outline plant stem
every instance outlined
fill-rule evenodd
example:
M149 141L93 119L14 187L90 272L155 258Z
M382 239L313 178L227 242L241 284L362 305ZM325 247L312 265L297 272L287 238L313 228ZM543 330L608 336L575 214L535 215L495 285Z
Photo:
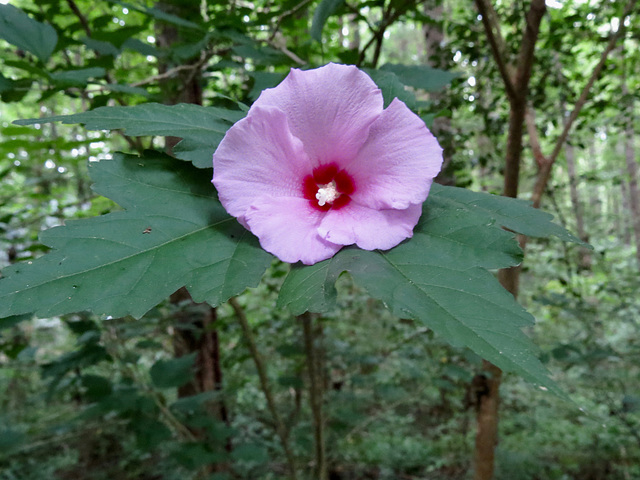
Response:
M288 442L288 431L281 417L278 412L268 381L266 366L262 356L258 350L252 330L249 324L244 310L235 298L230 298L229 302L235 313L239 321L246 339L250 353L256 366L262 390L265 396L269 410L274 420L277 434L281 442L286 457L290 475L292 480L297 480L297 472L294 457Z
M310 384L310 405L312 412L314 424L315 453L316 459L316 478L319 480L327 480L328 476L325 451L324 427L323 410L322 412L323 394L320 376L318 352L315 346L315 335L313 329L313 314L307 312L299 316L303 326L305 348L307 355L307 362Z

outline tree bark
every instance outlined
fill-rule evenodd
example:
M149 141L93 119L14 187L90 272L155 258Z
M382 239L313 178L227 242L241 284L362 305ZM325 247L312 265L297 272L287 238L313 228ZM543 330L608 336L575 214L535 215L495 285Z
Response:
M594 172L598 171L599 165L598 160L598 152L596 148L595 138L590 138L588 145L588 162L590 171ZM592 193L589 197L589 209L596 218L601 217L601 203L600 196ZM594 192L598 192L598 187L596 187Z
M638 188L638 168L635 156L635 144L633 120L633 102L632 97L628 96L630 106L627 115L627 124L625 130L625 157L628 180L627 187L629 207L631 211L632 223L634 234L638 269L640 269L640 196ZM626 89L626 81L625 83L625 91Z
M314 326L314 314L307 312L299 316L303 329L304 344L307 357L307 366L310 385L309 388L309 400L313 418L315 453L315 473L314 477L318 480L329 480L326 455L325 434L325 421L323 409L323 399L324 389L322 361L322 352L317 343L319 336L318 334L322 331L320 326Z
M534 59L534 52L540 25L546 9L545 0L532 0L526 19L526 24L516 68L510 67L505 55L504 41L501 36L498 18L489 0L476 0L493 54L504 81L510 105L509 125L505 159L504 182L503 195L516 198L518 193L519 178L528 90ZM495 447L498 441L499 402L500 404L499 389L502 372L498 367L483 360L483 368L488 374L486 395L480 396L477 411L477 428L474 455L474 480L491 480L494 474L495 464ZM500 270L498 277L503 287L516 297L518 293L519 267Z
M534 208L539 208L542 197L546 189L550 176L553 165L565 145L566 140L570 130L585 104L595 82L599 77L607 60L609 55L614 48L618 41L624 34L626 30L626 20L635 6L637 0L629 0L619 22L618 30L611 35L607 44L600 56L600 60L593 70L579 97L564 126L560 136L556 142L552 153L547 157L543 156L544 162L539 165L539 170L532 194L532 200Z
M622 232L621 238L624 245L629 246L631 245L631 229L629 223L627 220L627 215L631 212L628 189L628 183L625 178L620 183L621 212L620 215L621 222L620 228ZM625 166L621 168L621 175L626 178L626 161Z
M475 440L474 459L474 479L489 479L493 478L495 459L495 448L498 437L498 429L499 407L500 402L499 389L501 381L502 373L499 368L487 361L483 361L483 369L488 375L483 376L484 386L484 390L477 400L477 432Z
M624 152L626 172L628 178L626 189L628 196L628 202L631 213L631 224L634 234L637 266L640 271L640 195L638 187L638 168L635 151L635 140L634 115L635 111L634 106L634 97L630 94L626 72L626 60L623 50L621 59L625 69L622 81L622 92L624 96L625 109ZM634 62L630 63L633 67Z
M504 40L501 35L498 16L489 0L475 0L487 37L493 55L503 80L510 105L509 125L505 161L503 196L517 197L518 192L524 123L527 107L528 86L533 65L535 45L538 37L539 27L546 8L544 0L532 0L527 16L516 68L509 64ZM484 367L492 376L493 383L482 398L478 409L474 480L489 480L493 478L494 466L493 450L489 451L497 442L497 435L500 375L496 367L486 362ZM582 108L595 81L599 75L610 52L623 33L626 19L635 4L635 0L629 0L620 21L618 30L611 37L608 43L572 111L550 156L545 158L538 146L535 156L539 167L538 175L532 196L533 206L538 208L550 177L552 167L564 144L570 129ZM498 277L504 288L517 297L519 285L519 267L500 270ZM519 237L520 244L523 249L526 244L526 237ZM533 139L537 143L537 132Z
M444 34L442 26L444 6L441 0L435 0L425 3L423 10L424 14L432 19L432 23L427 23L423 26L424 46L424 63L430 67L448 70L450 69L450 53L443 48ZM451 119L447 116L442 116L434 119L431 130L438 140L443 150L443 162L441 170L435 180L438 183L445 185L455 185L455 179L450 167L453 156L453 135L451 125ZM441 103L449 98L441 92L430 93L430 98L435 104L439 104L446 109Z
M216 327L217 310L205 304L195 304L184 286L170 296L170 301L175 306L174 353L177 358L197 351L194 367L196 371L193 381L178 389L178 396L182 398L209 391L222 389L222 376L219 335ZM202 105L203 101L202 93L200 57L186 61L186 65L194 67L177 71L175 77L163 79L160 84L166 104L189 103ZM200 20L199 2L190 1L166 0L155 5L158 9L196 22ZM175 25L159 22L156 27L157 46L167 48L182 40L181 32ZM214 400L206 405L207 411L215 418L225 423L229 422L227 408L222 400ZM168 154L172 154L174 147L180 139L176 137L165 137L165 148ZM176 65L160 64L158 73L165 73ZM224 469L224 466L210 466L209 471ZM194 435L201 436L202 432L194 431ZM230 444L224 446L229 450Z
M576 231L580 239L585 242L589 242L589 237L585 230L584 223L584 213L580 199L575 161L575 151L573 145L567 143L565 146L565 154L567 165L567 170L569 178L570 196L573 211L576 222ZM579 264L578 266L580 270L591 270L591 255L590 250L584 247L579 247Z

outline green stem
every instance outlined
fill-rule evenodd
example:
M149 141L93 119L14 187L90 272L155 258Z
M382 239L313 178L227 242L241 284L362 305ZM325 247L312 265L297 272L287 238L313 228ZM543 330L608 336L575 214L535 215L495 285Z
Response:
M239 321L246 339L250 353L256 366L262 390L265 396L269 410L275 422L276 432L280 440L286 456L290 475L292 480L297 480L297 473L294 456L289 445L287 429L278 411L268 382L268 378L265 363L262 356L258 350L252 330L249 324L244 310L234 297L228 301L235 313Z
M298 318L302 321L303 328L305 348L307 355L307 361L310 383L310 405L312 412L314 424L315 453L316 459L316 478L319 480L327 480L328 476L325 450L324 423L322 407L323 399L323 394L321 380L321 373L319 367L319 359L318 352L315 345L315 335L313 329L313 315L307 311Z

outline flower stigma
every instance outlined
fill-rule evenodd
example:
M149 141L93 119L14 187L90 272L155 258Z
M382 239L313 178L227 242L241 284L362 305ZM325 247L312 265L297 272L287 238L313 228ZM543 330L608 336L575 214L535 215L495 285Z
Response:
M319 185L318 191L315 196L318 201L319 206L323 206L327 203L332 204L340 195L337 189L336 182L332 181L325 185Z

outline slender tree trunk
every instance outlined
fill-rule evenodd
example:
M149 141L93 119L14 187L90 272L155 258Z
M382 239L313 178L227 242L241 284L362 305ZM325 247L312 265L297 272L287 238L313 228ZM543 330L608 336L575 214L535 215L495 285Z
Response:
M424 45L424 63L434 68L449 69L451 65L449 52L442 47L444 38L442 23L444 9L442 0L432 0L424 4L423 10L424 14L432 19L432 23L425 23L423 27ZM435 119L431 128L432 133L436 136L443 150L443 163L442 168L436 179L438 183L446 185L455 185L455 180L450 168L453 155L453 148L451 120L448 116L442 116ZM435 104L447 101L448 97L440 93L431 93L430 98Z
M598 157L598 151L596 147L595 139L593 137L589 142L588 147L589 165L589 169L593 172L597 172L599 168ZM598 194L598 189L597 185L594 189L594 194L589 195L589 209L595 218L599 218L601 215L601 202L600 197Z
M629 199L629 188L627 180L625 179L626 175L626 165L621 170L621 174L624 180L620 182L621 211L620 217L621 219L621 229L622 233L621 237L624 245L629 246L631 245L631 231L629 223L626 216L631 217L630 213L631 211Z
M545 0L532 0L526 16L526 22L516 66L510 64L504 39L501 34L500 22L490 0L475 0L487 37L488 42L502 78L510 105L509 127L505 159L504 184L503 196L516 197L518 193L520 163L522 148L523 125L527 109L528 86L533 66L535 45L537 41L540 23L546 10ZM494 383L481 398L478 419L478 428L476 443L474 480L489 480L494 476L493 453L486 450L497 443L498 405L500 375L495 371L496 367L486 362L485 368L492 376ZM612 34L608 43L581 94L550 156L546 158L539 150L536 154L539 170L532 196L533 206L538 208L550 177L553 164L565 143L569 131L584 104L593 85L618 39L623 35L626 18L635 5L635 0L629 0L620 21L618 30ZM516 297L518 293L520 267L500 270L498 277L502 285ZM520 244L523 249L526 243L526 237L519 237Z
M499 394L502 372L499 368L487 361L483 361L483 369L485 373L484 380L484 388L482 393L478 398L476 419L477 429L474 452L474 479L489 479L493 478L495 462L495 447L497 443L498 435L498 425L500 398Z
M622 92L626 101L624 141L624 153L626 169L628 180L627 184L628 202L631 213L631 223L634 234L636 253L636 259L638 268L640 271L640 193L638 187L638 168L635 151L634 98L629 91L626 70L622 80ZM623 52L622 62L627 68L626 59ZM633 69L634 62L631 63Z
M361 42L361 38L360 34L359 23L357 19L357 15L354 14L349 17L349 49L352 50L359 51Z
M565 146L565 154L567 165L567 170L569 178L570 196L573 211L576 221L576 230L579 238L585 242L589 242L589 235L586 233L584 225L584 213L579 194L575 160L575 151L573 145L567 143ZM580 247L579 252L579 268L582 270L591 270L591 255L590 250L584 247Z
M500 33L500 26L497 15L489 0L476 0L476 4L481 15L485 31L505 85L510 105L510 112L505 162L503 195L510 197L518 197L519 177L523 140L525 114L527 110L528 88L534 61L534 53L539 31L539 27L546 9L544 0L532 0L529 10L526 15L526 22L516 67L509 66L504 40ZM477 427L474 456L474 480L492 480L494 473L495 448L498 442L499 389L502 372L498 367L484 360L483 367L488 376L486 395L482 395L479 399L477 419ZM518 293L519 266L507 269L500 270L498 277L503 287L516 297Z
M628 201L631 212L632 225L635 239L636 257L639 270L640 268L640 196L638 188L638 170L637 161L635 155L635 143L632 112L632 107L627 118L627 125L625 131L625 153L626 167L628 179L627 189L628 195Z
M573 145L567 143L565 146L565 154L567 165L567 170L569 178L570 196L572 207L576 222L576 230L580 238L584 240L585 235L584 226L583 211L579 196L575 159L575 151Z
M322 331L321 327L314 325L314 314L307 312L298 317L301 321L303 329L304 345L307 357L307 365L309 381L309 401L313 418L315 453L315 473L314 478L318 480L328 480L328 469L326 456L325 433L325 421L323 408L324 382L324 376L322 348L318 345L318 341L321 337Z
M195 366L196 374L192 382L185 385L178 390L179 397L186 397L205 392L222 389L222 372L220 358L220 345L218 332L216 328L217 310L205 304L196 304L191 298L187 290L183 287L170 296L170 300L175 306L174 352L177 358L197 351ZM190 103L202 105L201 69L198 63L199 57L186 62L194 68L178 71L175 77L165 79L161 84L165 104ZM186 19L199 20L200 3L193 1L166 0L155 5L159 9ZM156 33L158 46L167 48L182 39L181 31L176 26L161 22L157 24ZM227 424L229 420L226 406L220 399L208 403L206 407L211 416ZM173 149L180 139L176 137L166 137L165 146L167 153L172 154ZM158 68L161 74L178 65L162 64ZM225 466L213 465L208 470L224 470ZM194 430L194 434L199 435L202 433ZM224 446L229 450L230 444Z

